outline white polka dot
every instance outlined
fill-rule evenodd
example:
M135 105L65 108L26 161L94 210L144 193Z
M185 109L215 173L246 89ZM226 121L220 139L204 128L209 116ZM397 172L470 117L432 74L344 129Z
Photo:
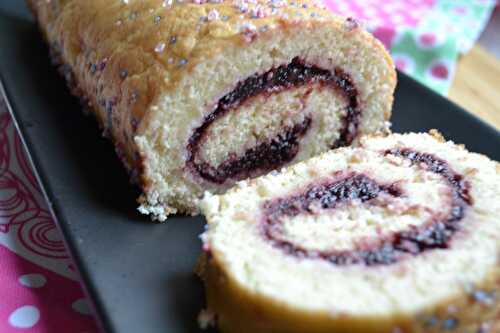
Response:
M27 274L19 277L18 282L22 285L31 288L38 288L43 287L46 283L47 281L45 277L41 274Z
M350 8L347 4L343 2L339 2L337 5L340 11L348 13L349 11L350 13Z
M72 308L77 312L84 315L91 315L91 311L89 306L87 300L83 298L81 298L72 303Z
M394 13L396 14L392 15L392 19L394 23L399 24L404 23L406 20L404 16L398 13Z
M368 7L364 9L364 15L368 18L372 18L376 16L377 16L377 14L376 10L372 7Z
M391 23L382 18L375 18L372 22L378 27L384 27L391 26Z
M421 8L415 8L415 10L410 11L406 13L408 15L417 20L421 18L423 14Z
M389 13L395 12L393 11L397 10L398 4L396 3L384 3L381 8L386 12Z
M10 315L8 320L11 326L18 328L30 328L34 326L38 322L40 318L40 312L35 306L27 305L18 308Z

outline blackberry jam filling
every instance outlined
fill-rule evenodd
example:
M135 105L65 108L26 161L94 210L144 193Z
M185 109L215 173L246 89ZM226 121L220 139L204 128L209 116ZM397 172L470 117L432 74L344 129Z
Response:
M309 64L298 58L294 58L291 63L274 68L262 74L254 75L237 84L235 89L220 99L214 111L205 117L201 126L195 129L188 142L187 149L188 154L186 166L205 180L222 185L227 179L239 180L255 175L271 171L293 160L299 149L300 140L307 132L313 119L306 117L304 121L291 127L284 128L276 137L260 143L244 152L243 156L232 156L217 166L210 165L199 158L200 148L203 141L207 139L208 130L212 124L229 112L237 110L245 101L262 94L270 95L279 93L289 89L311 84L317 84L334 89L347 101L347 108L346 113L342 120L342 126L339 137L331 146L335 148L351 144L357 134L360 120L361 113L358 107L358 93L349 75L338 69L331 71Z
M446 162L430 154L419 153L408 149L385 151L386 155L399 156L409 160L412 164L424 167L426 170L441 176L445 181L451 190L452 196L451 205L447 217L435 216L421 226L394 233L374 242L348 250L311 251L283 238L283 217L292 217L304 214L313 214L313 207L320 207L324 209L335 209L338 205L348 203L354 200L360 200L363 204L368 204L382 193L394 197L401 196L401 191L394 185L382 185L365 175L353 173L339 180L325 184L315 185L303 193L286 198L275 199L267 202L263 205L264 215L262 226L263 235L275 246L288 254L299 258L322 259L339 266L362 264L369 266L387 265L396 263L408 255L416 255L430 250L448 248L453 236L460 228L460 222L464 216L466 207L472 203L469 193L469 184L463 180L463 176L454 172Z
M311 123L311 119L307 118L300 124L298 124L291 128L287 128L275 138L268 142L262 143L246 151L242 157L237 157L233 156L226 160L215 168L204 162L197 164L197 171L203 178L215 183L222 184L228 178L232 178L243 179L254 176L257 172L266 172L277 168L293 159L298 152L299 146L299 140L307 131Z

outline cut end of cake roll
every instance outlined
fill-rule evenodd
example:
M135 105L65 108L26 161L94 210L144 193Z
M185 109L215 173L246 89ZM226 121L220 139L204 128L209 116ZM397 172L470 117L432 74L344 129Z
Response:
M202 235L204 254L198 270L206 286L207 306L223 333L269 332L278 333L309 332L390 333L485 332L494 333L500 314L500 199L500 165L481 155L471 153L461 146L446 141L435 132L431 134L394 134L387 137L363 137L358 147L341 148L263 177L239 183L225 195L207 194L201 205L208 222L207 231Z
M51 47L54 61L58 63L72 90L97 117L106 135L113 139L118 153L143 190L140 210L162 221L171 213L197 213L199 199L205 190L220 194L238 181L255 177L305 159L330 149L355 144L361 135L387 132L397 75L392 60L380 42L361 28L356 21L336 16L311 1L264 0L176 1L150 0L139 1L105 0L30 0L30 4Z
M281 8L282 15L248 19L244 22L232 23L230 18L242 11L233 5L217 8L221 15L231 17L213 26L209 24L208 33L223 34L215 39L199 40L187 61L189 73L176 80L171 90L157 98L157 110L149 121L155 123L136 139L147 166L145 170L146 190L144 201L145 210L152 212L159 207L169 206L173 211L197 212L197 201L205 190L220 194L238 181L259 176L292 163L306 159L330 149L354 144L362 134L383 133L387 131L395 84L395 72L392 62L380 43L349 20L338 18L316 7L307 9L306 5ZM265 10L273 11L266 2L259 5Z

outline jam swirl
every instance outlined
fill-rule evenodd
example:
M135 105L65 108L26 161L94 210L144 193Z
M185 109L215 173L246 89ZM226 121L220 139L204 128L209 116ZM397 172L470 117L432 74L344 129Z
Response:
M321 259L338 266L361 264L369 266L389 265L396 263L406 257L418 255L431 250L448 248L453 236L460 228L460 223L463 219L467 207L473 203L469 193L469 184L464 180L463 176L454 172L447 163L431 154L417 152L409 149L393 149L385 151L385 155L399 156L410 161L412 165L416 165L442 177L451 191L451 205L446 216L433 216L430 220L418 227L411 227L406 230L396 232L368 244L360 245L350 250L311 251L282 237L283 231L283 217L292 217L304 214L313 214L311 207L319 205L323 210L334 209L339 205L359 200L364 204L368 204L382 193L394 198L403 194L396 184L383 185L363 174L352 173L340 179L325 184L313 185L304 192L293 196L266 201L263 205L264 218L261 226L263 235L272 245L280 249L287 254L300 258Z
M306 134L311 125L312 119L308 116L299 124L284 128L276 137L261 143L245 151L241 157L231 153L229 158L217 166L213 166L198 157L202 142L207 139L208 130L212 124L229 112L237 110L243 103L253 97L263 94L276 94L289 89L311 84L319 84L336 90L347 102L347 108L346 113L342 120L342 126L339 137L331 146L335 148L350 145L357 135L361 113L358 103L358 92L349 75L339 69L332 71L309 64L297 57L288 64L273 68L262 74L256 74L238 83L235 89L220 99L214 111L207 115L200 126L194 130L188 141L186 167L206 181L222 185L227 179L239 180L271 171L293 160L299 150L300 139Z

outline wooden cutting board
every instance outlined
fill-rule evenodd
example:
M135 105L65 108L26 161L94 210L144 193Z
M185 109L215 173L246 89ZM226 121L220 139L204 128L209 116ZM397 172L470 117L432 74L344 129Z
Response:
M449 93L449 98L467 110L475 114L500 130L500 60L488 52L477 44L471 51L460 59L457 68L455 78Z

